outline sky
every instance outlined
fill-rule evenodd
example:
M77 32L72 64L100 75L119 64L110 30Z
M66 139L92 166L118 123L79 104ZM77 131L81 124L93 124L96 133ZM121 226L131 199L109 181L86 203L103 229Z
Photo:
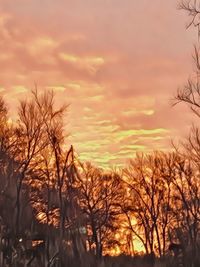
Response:
M68 103L69 107L65 120L69 146L73 144L81 160L90 161L99 166L105 167L122 166L129 158L133 158L136 152L150 152L154 150L169 150L171 146L171 140L178 140L187 136L193 119L192 115L184 105L173 107L171 99L175 96L177 89L182 87L194 70L192 58L193 45L197 40L197 33L193 30L186 30L188 19L187 14L177 9L178 1L174 0L137 0L0 0L0 92L4 97L10 108L10 115L15 117L18 101L27 97L36 84L40 92L46 89L55 89L57 104Z

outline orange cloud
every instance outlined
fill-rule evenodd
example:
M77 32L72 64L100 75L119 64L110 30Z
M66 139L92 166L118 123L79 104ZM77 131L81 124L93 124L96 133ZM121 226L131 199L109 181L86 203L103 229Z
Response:
M185 18L178 13L172 1L165 1L161 4L161 0L149 1L121 1L73 0L48 1L48 8L45 1L33 0L15 0L15 4L10 0L0 0L0 62L1 66L0 79L0 92L5 98L11 109L11 113L14 117L16 113L17 100L27 96L36 82L39 90L53 88L56 92L57 102L70 104L68 114L66 118L66 131L70 135L69 142L73 143L82 160L91 160L95 163L105 167L114 164L122 165L127 159L138 151L150 151L158 149L168 149L170 145L170 139L177 136L184 136L187 131L185 124L191 122L191 115L182 107L171 108L169 99L173 96L177 87L183 84L191 69L190 59L192 43L196 36L184 30ZM184 112L184 122L181 116Z
M70 54L65 54L67 53L60 52L58 55L61 60L63 60L63 61L71 64L78 68L82 69L86 69L89 73L94 74L98 71L101 66L105 64L105 59L101 57L81 57Z

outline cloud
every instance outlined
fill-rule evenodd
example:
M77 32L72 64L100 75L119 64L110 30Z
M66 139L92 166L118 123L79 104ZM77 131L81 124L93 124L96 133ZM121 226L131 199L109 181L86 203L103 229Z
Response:
M190 113L182 105L172 109L169 100L174 94L177 88L183 84L191 70L191 50L193 41L197 37L193 32L185 32L185 18L176 8L174 1L153 1L112 0L108 1L88 0L56 0L15 0L15 4L10 0L0 0L0 47L1 51L0 60L1 67L0 78L0 93L4 95L13 116L16 116L16 108L18 100L27 96L36 83L40 91L50 88L55 90L57 103L65 103L70 104L68 113L65 120L66 126L66 132L70 135L69 142L73 143L82 160L90 160L104 167L114 164L120 165L138 151L151 151L155 149L168 149L171 138L185 135L192 120Z
M61 52L58 55L59 58L65 62L69 63L78 68L82 69L86 69L90 74L94 74L98 71L101 66L105 64L105 59L101 57L81 57Z
M166 129L159 128L157 129L140 129L134 130L130 129L128 130L124 130L118 131L116 135L116 139L119 141L121 141L127 138L137 136L156 135L154 134L165 134L169 131Z

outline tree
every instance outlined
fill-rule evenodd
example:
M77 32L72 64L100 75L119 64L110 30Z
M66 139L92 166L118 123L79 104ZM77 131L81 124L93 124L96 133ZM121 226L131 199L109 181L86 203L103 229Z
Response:
M173 176L171 176L173 187L173 193L172 197L173 203L173 210L174 216L172 232L176 233L175 234L175 239L179 241L182 246L184 250L185 256L188 260L194 264L199 260L197 258L199 242L198 235L199 235L200 207L200 203L199 176L196 168L191 161L183 157L178 156L176 162L176 171Z
M187 11L188 15L190 18L190 20L187 26L187 29L191 27L192 26L197 27L198 31L198 35L200 31L200 26L199 13L200 15L199 1L197 0L182 0L179 5L179 9Z
M123 179L127 185L129 193L123 210L126 215L129 228L138 239L142 242L147 254L153 254L156 252L160 257L165 255L167 249L166 244L168 236L167 235L168 226L172 218L170 211L171 207L171 197L172 187L171 176L175 166L175 161L174 163L175 156L172 154L167 155L167 154L157 152L152 155L137 155L136 159L130 161L129 167L124 170L124 177Z
M200 146L199 126L193 126L188 139L183 144L183 153L184 157L178 164L179 174L173 182L177 192L176 201L181 210L179 214L177 213L181 217L182 224L179 230L185 231L185 235L188 239L187 243L191 251L191 261L195 263L199 239L198 241L199 223L199 176L200 156L199 152ZM186 104L197 117L200 118L200 85L199 81L200 73L200 61L199 44L194 47L194 54L193 56L195 64L195 73L192 78L188 79L187 83L182 89L178 90L175 100L175 104L180 103L180 102ZM186 11L190 17L190 21L187 28L194 26L198 28L198 38L200 34L200 2L197 0L192 1L181 1L180 8Z
M87 163L85 164L81 164L81 170L78 177L77 186L80 192L79 201L80 207L87 220L87 227L91 233L91 238L89 238L88 243L91 250L94 244L96 258L99 259L101 258L103 250L103 246L106 246L107 236L111 230L115 230L114 228L117 217L121 212L120 204L123 194L123 189L121 184L120 177L115 173L105 173L100 169L93 167L91 164Z

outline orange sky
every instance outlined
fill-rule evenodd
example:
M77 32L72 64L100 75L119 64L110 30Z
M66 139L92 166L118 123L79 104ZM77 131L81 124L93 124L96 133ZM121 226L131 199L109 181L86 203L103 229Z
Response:
M192 116L184 107L171 108L170 101L178 87L182 86L192 72L193 68L191 55L193 44L197 37L194 31L186 31L187 15L177 9L177 0L162 1L158 0L151 1L147 0L16 0L0 0L0 90L10 107L13 115L15 110L17 99L24 98L33 87L36 82L40 91L46 88L55 88L57 101L61 103L65 102L70 104L68 115L66 119L68 133L70 133L69 144L73 143L82 160L91 160L101 166L111 166L115 164L123 164L127 158L133 157L136 151L147 151L170 148L170 139L179 136L185 136L191 124Z

